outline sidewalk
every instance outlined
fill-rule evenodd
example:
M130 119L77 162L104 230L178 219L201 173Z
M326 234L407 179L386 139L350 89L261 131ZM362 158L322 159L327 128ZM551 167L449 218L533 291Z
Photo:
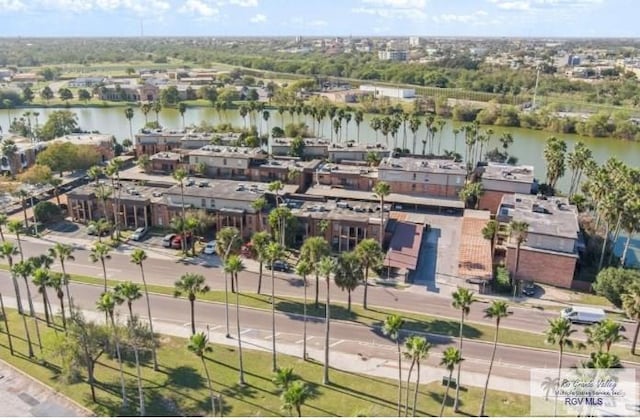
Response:
M360 354L338 352L334 350L330 355L330 364L332 368L350 372L358 373L390 379L397 379L397 360L394 356L390 358L378 357L364 357ZM243 348L254 350L270 352L271 346L271 330L265 331L247 328L240 332L243 338ZM490 389L506 392L529 395L530 391L529 379L518 379L503 377L493 374L489 385ZM178 321L164 321L154 318L154 332L177 337L187 338L191 336L190 323L182 323ZM440 382L448 373L445 369L436 366L442 354L430 353L429 362L421 372L421 383L425 384L434 381ZM278 352L299 358L302 352L302 334L282 333L287 342L279 340L277 346ZM198 331L207 331L211 342L233 347L237 346L237 341L234 337L226 338L223 325L206 325L197 325ZM463 369L461 373L461 383L467 386L483 388L486 380L486 373L474 372ZM313 340L308 336L307 353L310 358L317 361L323 360L324 355L323 340ZM87 319L99 323L104 323L104 314L95 311L81 310ZM17 307L15 298L5 297L5 303L7 307L13 308ZM34 302L36 312L43 312L42 303ZM403 369L405 379L409 368L409 363L404 362ZM59 312L59 307L52 305L54 312ZM354 343L356 348L362 348L362 343ZM22 305L27 305L26 300Z

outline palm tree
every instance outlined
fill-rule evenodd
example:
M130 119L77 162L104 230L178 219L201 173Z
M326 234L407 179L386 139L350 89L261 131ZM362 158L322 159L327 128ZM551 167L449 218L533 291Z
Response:
M448 347L444 352L441 360L440 365L445 366L449 374L447 382L447 387L442 402L439 417L443 417L444 410L446 402L448 399L448 394L451 384L454 368L458 365L464 360L462 357L460 350L454 347ZM460 385L456 384L456 388Z
M108 291L107 290L107 277L106 266L105 261L111 259L110 253L112 248L105 244L101 243L97 243L91 248L89 256L91 262L95 263L100 261L102 267L104 282L104 292Z
M626 339L621 333L622 329L622 325L614 320L608 319L604 319L598 323L584 329L587 336L587 344L594 345L597 349L598 352L602 352L603 347L605 347L607 353L609 353L612 345L625 339Z
M525 222L513 220L510 225L510 235L512 239L516 241L516 248L515 269L513 273L513 278L514 296L515 298L518 288L518 282L517 277L519 266L520 254L520 250L522 243L526 241L527 238L529 225Z
M397 416L400 417L401 415L402 387L402 353L400 345L400 332L404 322L401 316L393 314L387 316L384 322L382 331L386 336L395 341L397 349L398 365L398 397Z
M380 202L380 223L379 242L382 247L384 239L384 209L385 197L389 195L391 191L390 189L390 185L384 181L380 181L374 186L373 191L374 195L379 198Z
M116 352L119 366L123 408L127 407L127 401L124 374L121 355L118 329L115 322L114 311L115 313L115 306L123 302L122 301L119 295L112 291L103 292L96 304L98 310L104 312L110 321L116 348Z
M405 344L406 350L406 356L412 360L411 367L415 365L417 369L417 373L412 410L412 417L415 417L417 398L420 381L420 363L427 355L431 345L424 336L411 336ZM410 385L408 381L407 386L407 403L405 406L405 412L407 415L409 410L408 403ZM411 369L408 376L410 379L411 373Z
M272 242L267 245L266 254L267 260L271 269L271 295L272 317L272 371L276 371L277 367L276 352L276 341L275 336L276 332L275 315L275 285L274 262L283 258L284 258L284 247L276 242Z
M145 251L141 249L135 249L131 255L131 262L139 266L140 267L141 277L143 285L147 307L147 312L149 321L150 331L151 336L153 341L152 350L154 369L156 372L158 369L158 365L157 360L155 340L150 304L149 294L144 272L143 264L147 257Z
M3 227L6 226L6 225L8 221L8 216L5 214L7 213L0 213L0 241L3 242L5 241Z
M10 220L7 224L8 231L16 235L16 239L20 256L20 260L23 261L24 259L21 240L20 236L24 231L24 227L21 221L14 220Z
M251 239L251 247L256 260L259 262L259 273L257 290L257 294L261 294L261 289L263 274L263 270L264 262L267 256L266 253L268 245L271 241L271 235L267 232L263 231L259 231L254 233Z
M215 399L210 376L205 360L205 355L212 352L212 348L208 343L209 341L206 335L202 332L199 333L195 333L190 337L188 345L188 350L200 358L207 378L211 401L212 412L212 416L216 415Z
M496 327L494 338L494 343L491 358L484 389L479 413L479 417L484 417L485 407L486 400L490 377L495 357L497 346L500 323L501 319L505 318L510 315L508 308L508 304L504 301L493 301L489 307L485 311L485 317L491 319L495 319Z
M319 263L324 256L329 255L330 251L329 245L326 239L319 236L315 236L306 239L301 248L300 258L306 261L310 264L315 276L315 306L317 307L319 304Z
M281 397L284 403L283 408L291 411L292 408L295 408L298 417L302 417L301 410L302 405L311 397L311 392L306 384L300 381L295 381L283 392Z
M172 175L174 179L178 182L180 186L181 196L181 217L184 222L186 220L185 215L184 189L184 181L188 175L187 171L183 168L179 168L174 171ZM183 227L182 236L183 240L181 242L182 248L183 253L186 248L186 232L185 227Z
M184 116L186 112L187 108L186 104L184 102L180 102L178 105L178 110L180 114L182 119L182 124L184 130L185 127L185 121Z
M132 309L132 305L134 301L140 299L142 296L141 290L139 285L130 281L125 282L117 284L113 290L122 300L126 301L129 313L130 319L134 317Z
M325 332L324 355L323 380L323 384L329 384L329 350L330 328L330 275L335 272L336 267L336 263L335 259L329 256L324 256L319 263L318 269L321 275L325 277L326 285L326 298L325 321Z
M360 143L360 125L363 121L364 117L362 110L356 110L354 114L354 121L357 127L357 142Z
M236 323L238 347L239 363L239 385L245 385L244 376L241 333L240 326L239 297L238 272L244 271L245 267L241 258L237 255L232 255L226 259L224 267L225 272L229 273L231 277L231 281L236 283Z
M92 221L89 223L89 227L93 229L96 233L98 237L98 242L102 244L102 236L103 232L108 232L111 228L111 223L102 217L101 219L96 220Z
M125 118L128 120L130 132L130 139L133 140L132 121L132 120L134 116L134 112L133 108L129 107L127 107L124 111Z
M636 286L633 287L626 293L621 296L622 302L622 307L629 318L636 321L636 326L632 342L631 349L631 354L635 356L635 352L640 331L640 287Z
M140 108L144 116L145 120L145 126L148 122L148 114L151 110L151 104L147 102L140 104Z
M465 203L466 208L473 208L478 209L480 200L478 199L483 195L484 191L481 182L467 182L458 193L459 198Z
M484 239L490 241L491 245L491 254L493 259L496 238L499 231L500 225L498 221L494 220L489 220L486 225L482 229L482 234Z
M216 234L216 251L224 264L229 255L237 254L241 247L241 242L240 233L236 227L224 227ZM227 272L224 273L225 293L225 303L226 337L230 339L229 324L229 313L228 290ZM232 288L232 292L235 292L235 286L233 281L231 284Z
M303 306L303 360L307 360L307 353L306 349L307 339L307 288L308 284L307 281L307 277L312 271L311 264L304 260L299 260L299 261L296 267L296 274L302 277L304 291Z
M27 299L29 307L29 315L34 319L36 334L40 350L42 350L42 342L39 327L38 318L34 308L32 296L30 290L30 285L29 278L35 269L32 259L30 258L25 261L17 262L11 266L10 270L15 287L17 288L17 276L22 277L24 281L27 294Z
M174 284L174 297L178 297L182 295L187 295L190 305L192 334L195 334L195 301L198 294L203 294L210 291L209 285L205 285L205 279L203 275L190 273L184 273Z
M56 293L56 295L59 300L61 308L63 327L66 331L66 320L64 302L64 294L63 287L67 282L64 275L61 273L51 273L49 279L49 285Z
M0 258L6 259L9 265L11 272L14 265L13 257L18 254L18 251L14 244L10 242L2 242L0 245ZM12 275L12 279L14 287L15 295L17 302L17 308L20 315L24 313L22 306L20 291L16 278Z
M8 321L8 316L5 310L4 303L4 301L1 292L0 295L0 311L3 322L5 326L5 332L7 336L8 344L11 356L14 356L14 351L12 339L12 335L10 329Z
M558 372L558 384L560 380L563 354L565 348L569 347L573 347L573 342L570 338L571 335L577 331L572 328L571 321L565 318L558 318L549 320L549 328L545 331L547 343L553 345L559 345ZM557 403L558 393L556 393L556 400L554 406L554 418L557 413Z
M267 206L267 202L265 198L263 197L259 197L251 203L251 205L252 209L256 211L256 215L258 218L259 224L258 228L261 232L263 230L262 221L262 213Z
M90 167L87 171L87 175L95 184L97 187L99 184L99 179L103 172L102 168L99 166L95 165Z
M337 260L336 268L334 278L336 284L343 292L346 288L348 295L348 311L351 312L351 292L364 280L364 272L360 260L354 251L349 252L344 252L340 254Z
M66 272L65 261L74 261L75 259L73 255L73 247L69 245L60 243L56 243L52 248L49 248L49 255L54 259L58 259L60 263L62 271L63 276L63 280L66 291L68 302L70 314L73 310L73 304L71 294L69 288L69 278Z
M382 262L384 257L381 247L381 243L373 239L369 238L363 240L356 246L355 251L364 269L364 284L363 305L364 309L367 309L368 276L370 268L379 266Z
M285 391L289 388L293 381L295 380L296 376L293 371L293 367L285 367L281 368L278 368L274 374L272 381L280 390Z
M452 131L452 132L454 136L454 154L457 153L457 137L460 132L460 129L456 128L455 127Z
M162 109L162 106L160 102L159 101L155 101L152 106L152 110L155 112L156 116L156 122L159 126L159 114Z
M459 350L462 355L463 339L463 332L465 316L469 314L472 303L475 302L474 294L468 289L459 287L452 295L453 300L452 305L455 309L459 309L461 314L459 334ZM458 412L460 380L461 363L458 364L456 383L457 384L454 405L454 411Z
M50 326L53 316L52 312L50 318L50 308L51 306L48 298L47 289L50 285L50 273L48 269L42 268L37 268L33 273L32 283L37 287L37 291L43 296L43 302L46 324Z

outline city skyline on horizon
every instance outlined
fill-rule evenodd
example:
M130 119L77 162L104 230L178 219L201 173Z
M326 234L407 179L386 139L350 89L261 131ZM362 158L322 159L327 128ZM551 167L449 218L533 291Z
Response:
M134 37L142 35L149 37L318 37L322 36L387 37L420 36L428 38L446 37L461 38L639 38L640 33L636 28L633 13L621 13L638 6L633 0L461 0L453 2L442 0L347 0L322 2L337 7L316 7L319 3L279 0L0 0L0 20L5 38L28 37Z

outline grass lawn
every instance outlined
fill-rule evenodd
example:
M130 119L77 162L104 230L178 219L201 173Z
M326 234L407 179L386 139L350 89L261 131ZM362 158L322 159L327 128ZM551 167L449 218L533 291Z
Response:
M89 386L84 382L68 385L58 380L59 361L47 356L47 347L54 335L64 333L41 325L44 351L40 352L35 345L36 358L30 361L26 356L23 324L16 311L7 310L16 356L10 356L5 333L0 336L0 357L6 361L73 399L101 416L137 416L138 398L134 363L126 362L125 368L129 409L121 409L119 377L116 360L104 355L99 359L96 371L98 404L91 401ZM187 351L185 339L162 336L158 356L160 371L154 372L147 354L142 369L145 404L148 416L199 416L210 415L210 403L205 374L199 358ZM301 408L303 416L396 416L396 381L334 370L330 371L331 385L321 385L322 366L315 362L305 362L297 358L279 355L279 365L293 367L295 372L314 391L314 397ZM225 416L283 416L288 414L282 407L276 387L271 381L270 353L244 350L245 387L238 386L237 355L235 348L213 344L214 351L209 354L208 364L215 392L222 395ZM487 400L487 416L524 416L529 414L529 396L490 391ZM438 416L444 388L438 381L420 386L416 415L421 416ZM463 389L461 391L461 415L477 415L482 390L478 388ZM453 391L444 415L454 415L451 409ZM35 329L30 319L30 330L35 344Z
M348 312L346 304L331 304L331 315L333 320L345 320L360 323L367 326L382 327L385 318L390 314L400 314L405 320L404 329L451 336L459 336L459 321L452 319L441 318L410 312L395 311L371 306L365 311L360 304L352 304L352 311ZM548 345L542 332L536 333L510 329L503 327L500 329L499 342L503 344L509 344L543 349L556 350L555 346ZM493 341L495 332L493 326L466 322L463 331L465 338L489 341ZM244 292L239 297L240 305L247 307L267 310L271 308L270 296ZM276 311L294 314L303 314L303 303L302 299L286 297L280 298L276 296ZM640 363L640 356L630 355L628 348L614 346L611 351L623 360ZM313 305L313 290L309 287L309 296L308 315L324 318L324 304L320 304L317 308ZM198 297L199 300L223 303L225 299L224 291L214 290ZM76 282L99 285L104 285L104 280L100 278L72 274L71 279ZM148 285L150 292L165 295L173 295L173 288L168 286ZM579 349L575 348L569 351L587 355L593 350L591 348ZM111 288L120 282L116 280L108 280L108 284ZM265 276L263 281L268 282L271 276Z

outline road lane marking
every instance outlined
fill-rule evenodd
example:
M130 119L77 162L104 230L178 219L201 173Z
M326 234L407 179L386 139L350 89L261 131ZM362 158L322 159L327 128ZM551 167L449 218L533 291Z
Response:
M299 344L304 342L304 339L305 338L301 339L295 342L295 344ZM308 336L307 338L307 342L308 342L314 338L314 336Z
M329 345L330 349L331 348L340 344L344 343L346 341L344 340L340 340L334 343Z
M265 336L264 339L270 339L274 337L273 335L267 335L269 336ZM281 333L276 333L275 335L276 339Z
M240 335L246 334L252 331L253 331L253 329L249 329L251 328L243 330L240 333Z

